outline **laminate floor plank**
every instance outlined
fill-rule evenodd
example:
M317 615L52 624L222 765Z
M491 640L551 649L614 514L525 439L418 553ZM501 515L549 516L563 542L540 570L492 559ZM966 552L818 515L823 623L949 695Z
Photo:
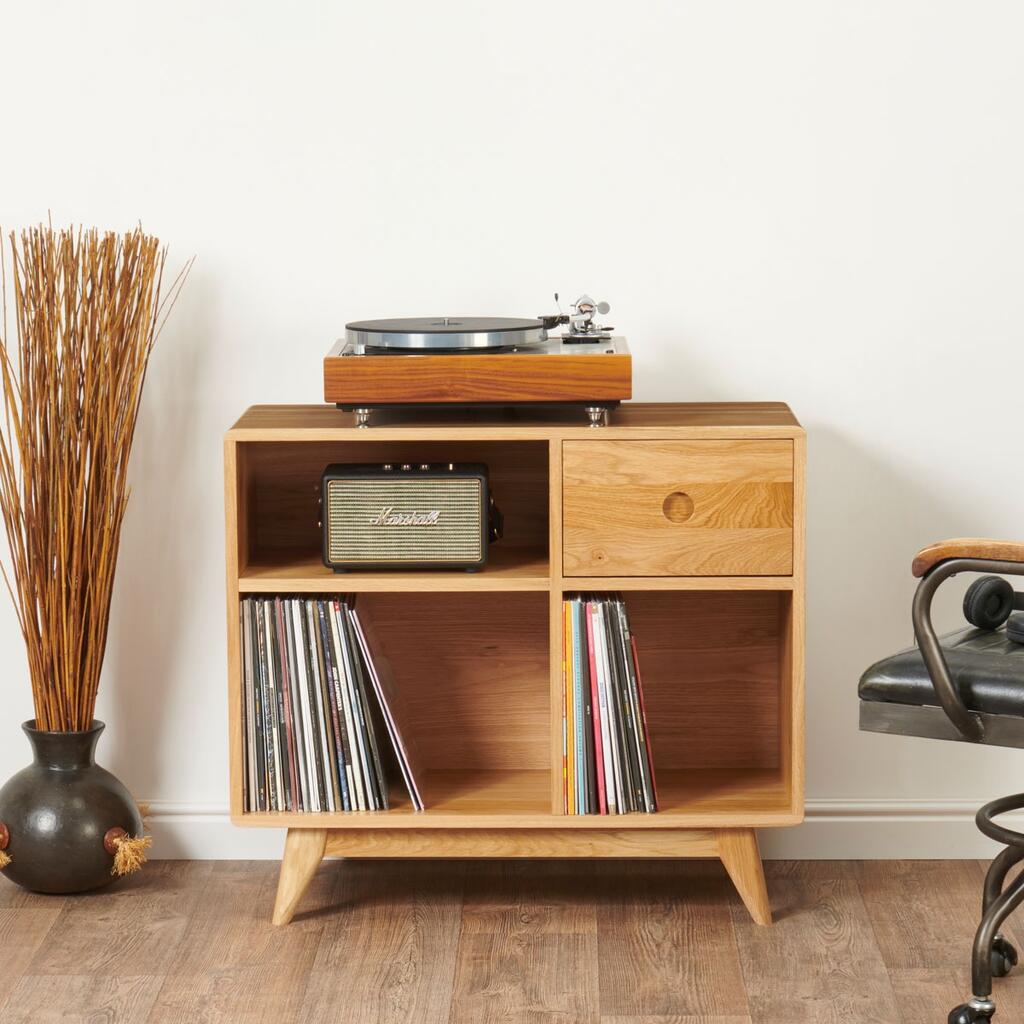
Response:
M979 919L983 876L976 861L864 861L855 863L855 872L884 962L890 970L925 969L962 966L969 955L970 943Z
M329 913L323 914L323 929L298 1020L306 1024L438 1024L449 1020L460 930L465 866L462 862L351 860L339 865Z
M468 862L462 916L463 934L597 934L597 917L593 891L597 881L594 865L573 860L497 860Z
M187 1021L202 1024L274 1024L297 1019L324 926L316 910L329 907L337 865L327 863L314 879L304 901L304 913L287 928L274 928L266 908L272 906L277 883L278 865L273 862L223 862L215 864L201 901L196 905L149 1018L149 1024L176 1024Z
M270 924L279 867L275 862L158 862L100 892L65 898L28 894L0 878L0 1021L5 1024L477 1024L932 1024L970 995L969 960L987 862L770 862L765 866L777 923L769 928L754 926L717 862L617 861L353 861L323 863L293 923L281 929ZM993 987L1000 1021L1024 1020L1024 965ZM1007 921L1004 932L1024 953L1024 910Z
M746 1016L748 1009L730 911L731 904L742 906L721 865L716 861L611 861L593 865L596 880L593 897L597 905L600 1008L602 1016Z
M600 1024L751 1024L751 1018L747 1016L672 1016L644 1016L638 1017L606 1016L600 1017Z
M202 898L213 867L213 862L165 861L147 865L146 869L105 889L66 899L45 943L39 949L26 969L26 975L66 975L71 964L77 975L128 977L164 975L175 957L195 906Z
M495 933L471 932L461 934L449 1024L598 1024L597 936L593 934L513 931Z
M35 893L27 891L9 881L0 872L0 909L19 909L23 908L54 909L60 909L68 898L63 896Z
M160 976L72 975L24 975L4 1005L2 1019L5 1024L120 1024L142 1024L147 1018L163 981Z
M770 928L753 924L743 905L733 905L733 921L752 1020L757 1024L840 1024L889 1021L894 1000L891 985L857 881L849 863L813 861L796 863L768 862L765 867L768 887L776 907L783 908Z
M0 909L0 1020L4 1020L2 1008L6 1000L42 944L60 913L61 901L57 901L57 905L50 908L33 905L16 909Z

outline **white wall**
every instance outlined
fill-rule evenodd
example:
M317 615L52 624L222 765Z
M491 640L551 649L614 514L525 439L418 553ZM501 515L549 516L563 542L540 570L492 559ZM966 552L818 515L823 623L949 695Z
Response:
M281 840L225 826L226 778L221 433L248 403L319 401L321 356L350 318L450 311L531 315L585 289L608 301L633 350L638 400L788 400L809 431L808 793L812 824L766 843L774 853L935 855L977 852L967 807L1018 787L1020 753L858 734L855 682L866 664L909 640L910 558L920 544L952 534L1024 537L1024 484L1018 427L1022 374L1024 180L1022 6L925 0L570 3L217 3L182 0L174 4L4 4L0 223L8 230L46 217L124 229L139 220L169 244L173 266L196 253L195 269L154 360L139 435L100 713L109 724L103 759L161 813L153 824L165 853L256 855L277 850ZM0 778L28 760L16 724L32 711L14 615L2 607Z

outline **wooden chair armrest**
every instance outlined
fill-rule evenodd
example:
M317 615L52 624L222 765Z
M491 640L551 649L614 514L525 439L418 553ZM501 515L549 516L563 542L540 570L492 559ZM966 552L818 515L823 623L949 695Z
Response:
M921 550L915 557L912 564L913 577L921 578L940 562L955 558L963 558L1024 563L1024 542L1004 541L979 538L954 538L929 545Z

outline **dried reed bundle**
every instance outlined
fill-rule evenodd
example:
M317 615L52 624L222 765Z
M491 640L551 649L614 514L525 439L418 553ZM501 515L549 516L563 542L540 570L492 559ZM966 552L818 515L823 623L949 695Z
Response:
M93 719L105 647L122 522L128 498L127 470L149 356L189 268L185 267L161 300L166 250L139 228L124 235L40 226L10 236L15 339L0 338L4 415L0 430L0 504L10 550L11 571L2 566L26 643L37 729L72 731L88 729ZM3 266L3 327L8 324L7 266Z

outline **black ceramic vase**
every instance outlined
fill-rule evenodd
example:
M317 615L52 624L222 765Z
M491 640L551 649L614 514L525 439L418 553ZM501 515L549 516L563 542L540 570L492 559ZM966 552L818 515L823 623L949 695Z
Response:
M95 720L90 730L78 732L52 732L36 730L34 719L22 725L34 752L34 762L13 776L0 790L0 844L6 840L5 853L11 858L2 874L25 889L43 893L66 894L95 889L111 883L117 837L142 835L143 825L137 806L126 788L117 778L94 762L94 751L105 723Z

